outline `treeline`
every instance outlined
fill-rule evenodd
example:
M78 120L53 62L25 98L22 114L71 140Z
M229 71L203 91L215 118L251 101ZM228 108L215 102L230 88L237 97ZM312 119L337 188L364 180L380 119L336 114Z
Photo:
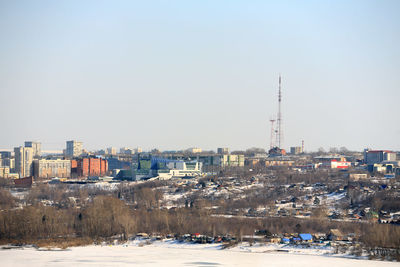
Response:
M400 248L400 227L392 225L365 224L312 219L303 219L291 217L276 218L268 217L261 219L236 217L228 218L211 214L209 210L196 207L166 209L143 207L137 208L113 196L97 196L82 207L61 208L43 205L39 203L19 209L4 210L0 212L0 243L36 243L41 240L68 239L104 240L115 237L125 240L130 236L140 232L163 235L171 234L176 235L197 232L211 236L231 235L240 238L244 235L253 235L256 230L267 230L272 233L325 233L334 228L340 229L344 233L356 233L364 244L369 247Z

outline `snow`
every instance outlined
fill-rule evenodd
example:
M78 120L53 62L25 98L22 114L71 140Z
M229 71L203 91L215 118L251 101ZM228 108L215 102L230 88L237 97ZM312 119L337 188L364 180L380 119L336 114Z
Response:
M112 245L76 247L65 250L40 250L30 247L26 247L22 249L0 249L1 266L26 266L28 263L30 267L39 266L161 266L297 266L317 267L326 266L361 266L365 267L380 266L399 266L399 263L346 258L330 254L330 250L324 249L316 249L302 248L285 250L285 245L278 244L274 245L255 245L251 246L247 243L228 249L221 249L221 244L195 244L181 243L171 240L155 242L149 245L143 245L143 240L136 240L126 244L118 245Z

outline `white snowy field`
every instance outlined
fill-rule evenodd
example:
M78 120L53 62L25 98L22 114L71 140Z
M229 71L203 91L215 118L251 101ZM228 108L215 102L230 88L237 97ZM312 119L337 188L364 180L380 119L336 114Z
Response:
M393 262L373 261L362 259L352 259L333 255L328 252L310 250L309 253L302 251L277 252L274 247L251 247L241 246L230 249L221 250L219 245L207 245L181 244L174 242L157 242L150 245L140 246L136 243L121 245L76 247L65 250L38 250L34 248L12 249L0 249L0 266L72 266L253 266L292 266L296 267L303 266L311 267L332 266L338 267L347 266L377 267L382 266L400 266L400 263Z

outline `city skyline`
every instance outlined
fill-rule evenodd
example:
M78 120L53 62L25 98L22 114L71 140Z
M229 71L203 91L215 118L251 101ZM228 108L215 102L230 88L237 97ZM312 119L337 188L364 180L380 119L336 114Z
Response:
M204 2L200 3L180 1L132 2L60 1L56 2L2 1L0 5L0 32L3 37L0 46L0 94L2 131L0 131L0 148L9 149L20 146L27 140L41 141L43 150L60 150L65 148L65 140L81 140L85 149L91 150L109 147L141 147L145 150L156 148L163 150L175 150L196 147L212 151L219 147L229 147L232 151L255 147L268 149L270 141L270 117L277 115L278 75L282 74L282 111L283 149L300 145L304 139L306 151L315 151L319 148L342 147L359 151L364 148L400 150L400 126L397 118L399 114L397 100L400 96L400 53L398 49L400 38L399 1L344 1L330 2L308 1L301 3L256 1L251 4L239 1Z

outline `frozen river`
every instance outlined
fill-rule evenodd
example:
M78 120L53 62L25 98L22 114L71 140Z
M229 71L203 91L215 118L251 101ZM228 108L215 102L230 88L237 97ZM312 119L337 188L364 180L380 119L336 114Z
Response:
M66 250L45 251L40 251L33 248L15 249L4 249L0 250L0 266L76 266L253 266L290 266L297 267L302 266L313 267L332 266L336 267L345 266L379 267L380 266L400 266L400 263L354 259L350 259L336 256L299 254L293 253L260 250L256 252L241 251L239 248L234 249L222 250L212 246L178 246L150 245L141 247L132 245L119 245L115 246L97 246L77 247Z

